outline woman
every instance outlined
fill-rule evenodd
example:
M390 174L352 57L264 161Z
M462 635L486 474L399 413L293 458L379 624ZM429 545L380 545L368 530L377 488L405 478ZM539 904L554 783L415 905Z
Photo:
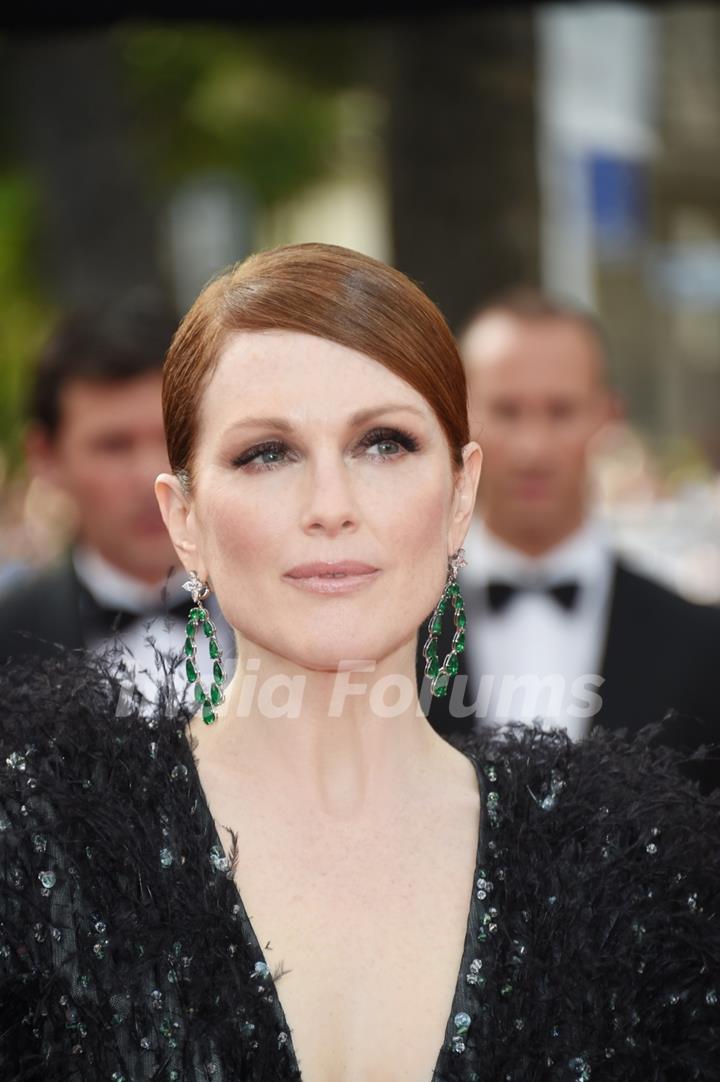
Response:
M159 1079L299 1079L305 1082L712 1078L719 1038L720 874L710 855L717 840L719 803L680 779L670 754L597 734L582 745L531 728L448 743L432 731L418 703L414 677L416 628L431 610L426 656L435 694L446 692L464 636L463 604L455 581L480 471L481 449L468 439L463 372L450 331L431 302L402 275L359 254L323 245L300 245L258 255L209 284L184 318L165 361L164 408L171 472L157 478L156 495L191 590L185 670L195 698L192 711L116 714L113 675L68 657L32 677L11 666L4 680L1 934L3 1079ZM238 666L229 685L203 601L211 589L238 636ZM438 628L449 619L456 630L450 655L436 658ZM216 664L212 687L197 680L198 658L206 647Z

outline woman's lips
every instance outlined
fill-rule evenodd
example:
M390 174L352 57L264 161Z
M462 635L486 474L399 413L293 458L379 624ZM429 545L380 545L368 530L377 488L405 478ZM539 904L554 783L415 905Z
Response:
M297 588L310 592L325 594L343 594L353 592L371 583L380 574L379 569L358 561L341 561L333 563L321 562L298 565L283 575L284 579Z

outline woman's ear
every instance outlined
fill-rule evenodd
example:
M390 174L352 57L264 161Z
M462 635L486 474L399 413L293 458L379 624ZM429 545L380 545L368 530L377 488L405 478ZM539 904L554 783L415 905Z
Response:
M462 545L474 510L483 457L481 448L476 441L471 441L463 447L463 465L456 476L448 541L451 555Z
M196 536L195 519L190 498L179 480L174 474L162 473L155 479L154 490L163 520L177 554L187 571L195 570L201 579L205 579L205 571Z

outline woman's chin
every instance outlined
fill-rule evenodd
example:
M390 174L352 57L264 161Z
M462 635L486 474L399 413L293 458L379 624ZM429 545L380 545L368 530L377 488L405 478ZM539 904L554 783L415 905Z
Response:
M308 672L334 674L341 672L357 671L372 672L377 665L377 657L370 651L365 653L358 649L358 645L354 644L346 650L339 652L336 646L310 654L305 650L294 658L295 663Z
M303 629L302 642L274 642L273 651L277 657L286 659L292 667L312 673L335 673L356 670L373 672L379 659L387 654L386 645L368 637L328 635L327 631L318 635L307 634L307 629Z
M254 636L254 642L247 639L240 647L240 657L253 658L259 650L269 669L297 676L303 672L335 674L354 671L372 673L403 645L402 630L394 635L386 633L379 636L377 627L373 635L356 626L339 629L325 626L320 628L298 623L296 631L291 634L284 628L282 634L267 639L263 636Z

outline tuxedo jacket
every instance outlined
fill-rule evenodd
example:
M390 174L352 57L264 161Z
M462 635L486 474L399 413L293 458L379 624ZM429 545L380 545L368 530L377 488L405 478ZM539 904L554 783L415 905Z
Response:
M0 662L7 658L30 654L37 657L57 657L57 646L70 650L85 649L93 642L110 634L107 625L98 613L98 606L87 589L78 579L70 549L58 562L43 571L30 575L20 583L14 584L0 598Z
M691 603L660 584L632 570L621 558L615 558L612 574L610 607L600 672L604 680L597 692L603 703L593 718L593 725L634 734L646 724L659 721L672 710L675 715L665 728L667 742L690 751L704 743L720 740L720 700L718 694L718 676L720 672L720 609L714 606ZM424 661L421 651L427 635L427 621L420 629L417 659L417 673L422 702L431 723L441 734L469 732L483 723L474 716L454 717L449 707L450 698L430 698L427 678L423 681ZM467 701L472 702L481 673L468 673L466 653L459 655L459 673L469 678ZM446 613L438 653L441 660L450 648L452 633L452 616ZM473 628L469 623L466 637L471 640ZM708 763L701 768L707 773Z
M15 584L0 599L0 661L9 657L30 654L41 657L57 656L57 645L70 649L83 649L88 645L89 613L85 612L84 593L76 574L69 551L58 563Z

